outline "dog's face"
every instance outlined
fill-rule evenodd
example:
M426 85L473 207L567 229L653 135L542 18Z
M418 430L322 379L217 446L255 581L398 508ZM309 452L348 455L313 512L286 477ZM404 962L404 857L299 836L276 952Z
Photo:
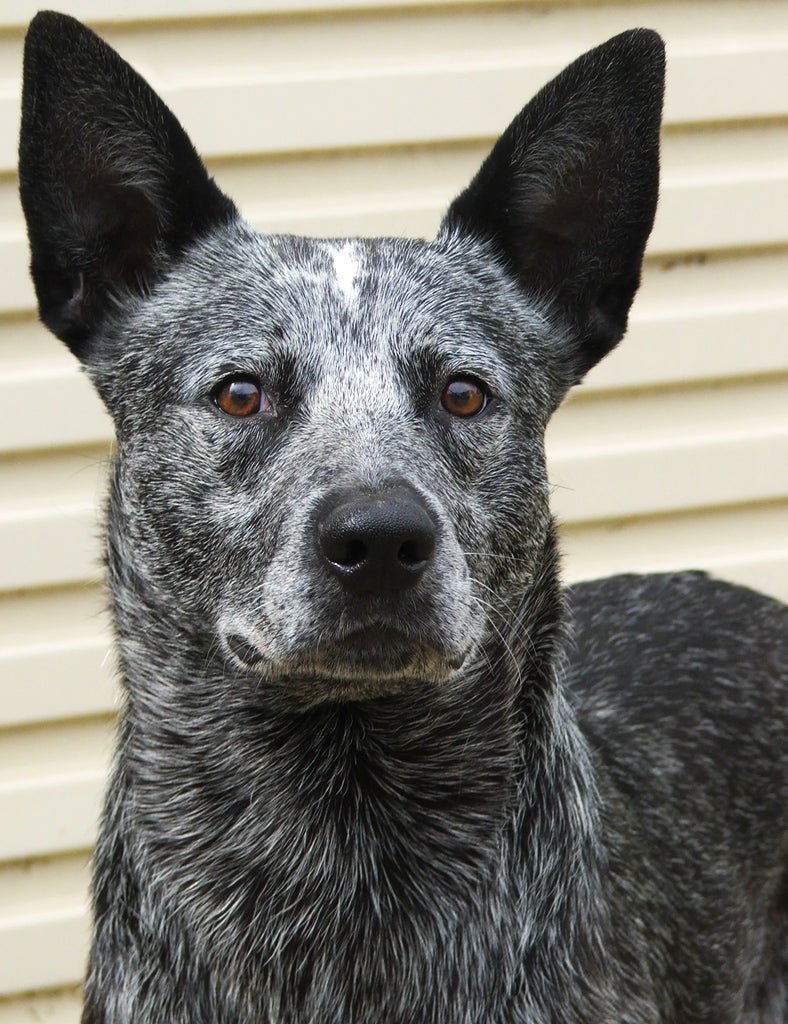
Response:
M108 337L90 371L118 424L119 542L142 580L181 621L199 623L236 667L328 695L389 691L413 680L443 680L459 669L490 628L491 594L514 599L513 583L532 573L547 524L546 488L541 438L560 383L548 377L545 356L554 339L547 318L520 299L503 274L461 237L449 234L437 243L390 241L314 241L259 237L240 222L202 241L157 288L156 302L137 302L118 332Z
M274 691L299 705L393 693L411 686L443 682L472 665L528 590L550 525L542 438L547 420L566 391L622 335L655 209L662 45L650 32L628 33L582 58L521 112L470 186L453 204L436 240L318 240L261 236L248 228L206 175L174 117L117 56L72 19L43 14L28 34L20 171L42 318L81 357L115 420L118 438L109 551L120 618L134 604L166 609L166 623L150 621L233 684ZM62 72L48 59L56 46Z

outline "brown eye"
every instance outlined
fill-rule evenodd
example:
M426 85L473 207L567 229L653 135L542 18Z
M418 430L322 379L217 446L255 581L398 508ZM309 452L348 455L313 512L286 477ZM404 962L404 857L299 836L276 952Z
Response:
M273 409L270 400L257 381L250 378L230 378L222 383L214 393L213 399L215 403L221 410L229 415L242 418L247 417L260 413L271 413Z
M488 400L488 396L481 386L472 380L466 379L457 379L449 381L441 395L441 402L445 410L457 417L470 417L476 415L486 407Z

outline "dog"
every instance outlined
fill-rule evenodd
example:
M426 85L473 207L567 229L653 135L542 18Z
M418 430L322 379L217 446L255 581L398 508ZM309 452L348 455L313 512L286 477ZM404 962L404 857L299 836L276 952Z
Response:
M93 872L94 929L82 1024L774 1024L788 1020L785 978L787 813L786 610L773 600L697 573L615 577L562 591L545 467L544 426L565 395L623 336L657 202L664 49L659 36L644 28L623 33L575 61L523 108L446 214L435 240L321 240L256 234L209 177L182 128L149 86L96 35L69 17L41 12L30 25L25 56L20 181L41 320L78 356L114 419L117 441L108 506L106 564L125 699Z

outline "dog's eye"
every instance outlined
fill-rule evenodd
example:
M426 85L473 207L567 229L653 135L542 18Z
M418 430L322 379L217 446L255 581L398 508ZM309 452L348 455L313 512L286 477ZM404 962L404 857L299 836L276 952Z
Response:
M446 411L455 416L462 417L471 417L483 411L488 404L489 396L482 386L472 379L456 378L448 382L441 395L441 403Z
M212 396L215 404L224 412L231 416L243 418L259 414L274 414L273 406L268 396L257 381L249 377L234 377L223 381L214 391Z

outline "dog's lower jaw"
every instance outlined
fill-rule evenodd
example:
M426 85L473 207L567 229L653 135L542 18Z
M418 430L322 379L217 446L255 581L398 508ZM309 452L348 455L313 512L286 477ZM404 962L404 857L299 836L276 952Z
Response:
M402 698L410 694L418 694L448 684L447 680L426 679L418 676L399 675L377 676L360 674L350 677L339 675L316 675L294 676L269 682L259 699L268 707L288 712L312 710L325 705L337 705Z
M242 670L239 685L251 686L264 704L284 710L307 709L323 704L393 697L460 683L466 668L472 669L479 642L471 643L461 649L440 647L389 628L347 634L336 641L323 643L314 650L288 661L269 661L260 649L240 635L229 634L223 637L223 642L232 655L232 671Z

